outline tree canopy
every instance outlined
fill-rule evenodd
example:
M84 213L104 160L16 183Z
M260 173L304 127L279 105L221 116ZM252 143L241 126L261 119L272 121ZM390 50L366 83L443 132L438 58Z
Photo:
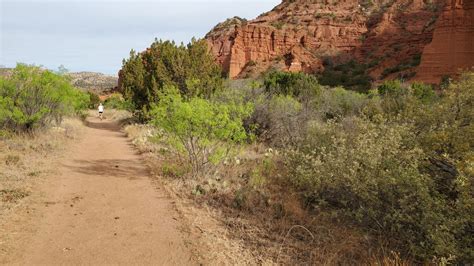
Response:
M120 73L121 79L121 88L123 91L126 99L130 100L145 116L150 109L151 104L156 103L159 99L159 94L164 90L165 86L173 86L177 87L184 98L197 97L209 98L213 93L222 88L223 84L221 69L215 62L213 57L209 52L206 41L193 39L190 43L186 45L182 44L178 45L171 41L156 40L143 53L137 53L132 50L129 58L123 60L123 66Z

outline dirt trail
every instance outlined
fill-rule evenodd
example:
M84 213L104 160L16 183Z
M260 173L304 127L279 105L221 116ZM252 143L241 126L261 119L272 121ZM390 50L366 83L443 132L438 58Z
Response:
M38 212L42 214L40 219L32 223L36 227L28 237L23 240L24 247L16 258L10 258L9 263L27 265L91 264L95 265L116 264L191 265L195 264L179 229L180 224L178 214L174 211L172 203L164 191L155 188L151 183L148 171L115 123L108 121L101 121L96 118L88 118L88 126L83 139L76 144L69 156L57 165L59 175L47 179L41 187L44 202L37 206Z

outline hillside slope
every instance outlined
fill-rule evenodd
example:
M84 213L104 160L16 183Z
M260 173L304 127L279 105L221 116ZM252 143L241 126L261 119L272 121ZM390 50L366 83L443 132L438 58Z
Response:
M107 93L113 91L117 87L118 81L118 77L106 75L101 73L91 72L72 72L67 75L71 77L71 81L74 86L88 91L92 91L98 94L102 94Z

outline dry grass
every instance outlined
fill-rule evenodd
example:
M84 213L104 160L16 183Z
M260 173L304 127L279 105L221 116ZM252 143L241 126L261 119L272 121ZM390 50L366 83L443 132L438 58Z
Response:
M129 125L124 130L145 158L157 180L164 185L177 202L177 208L187 224L187 230L199 239L195 250L207 264L236 264L240 265L259 264L267 265L274 264L332 265L337 264L361 264L384 265L392 264L403 265L407 263L389 251L385 252L381 246L382 241L374 239L347 223L335 219L329 211L317 210L309 211L304 208L300 195L293 192L281 177L285 171L279 158L278 152L267 149L261 145L248 146L234 158L229 158L226 163L210 174L197 179L186 178L186 164L172 153L165 143L155 139L151 142L149 138L156 133L156 129L143 125Z
M82 122L76 119L67 119L58 127L53 127L45 131L39 132L32 135L13 135L0 139L0 216L4 216L9 211L13 210L26 197L31 194L37 181L42 177L54 170L54 161L61 153L65 148L68 141L73 140L81 136L81 132Z
M39 218L34 207L36 203L42 196L38 189L45 177L54 174L56 163L65 152L69 144L82 136L83 122L77 119L67 119L59 126L50 128L50 129L30 135L12 135L8 137L0 138L0 264L7 263L2 259L6 258L5 254L10 254L16 252L16 248L13 244L17 239L27 236L26 232L31 233L34 227L35 218Z

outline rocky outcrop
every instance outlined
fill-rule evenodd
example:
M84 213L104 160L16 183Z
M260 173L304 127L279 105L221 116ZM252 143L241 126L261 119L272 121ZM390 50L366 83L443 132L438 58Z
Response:
M231 26L223 28L221 23L206 36L206 37L218 61L231 78L239 76L249 67L257 66L258 70L263 70L273 66L290 71L305 71L310 72L320 70L322 66L322 60L325 55L331 56L341 52L350 51L360 44L360 38L367 30L365 23L367 19L357 1L341 1L336 5L326 5L324 1L300 1L284 1L271 11L262 15L255 20L235 23L223 22Z
M426 46L423 52L422 61L416 79L426 82L433 83L439 83L444 76L451 76L456 74L460 71L474 67L474 0L448 0L440 16L437 20L432 42Z
M71 83L76 87L86 91L90 91L100 95L105 94L109 94L117 90L118 81L118 77L95 72L71 72L67 74L71 80Z
M418 0L411 1L394 1L392 5L387 5L375 15L369 23L369 31L365 36L365 40L361 46L357 47L355 53L360 62L364 62L370 65L369 73L376 80L381 80L389 78L399 78L408 80L414 77L416 73L424 47L431 42L434 29L434 24L438 16L442 6L441 2Z
M234 18L216 26L206 37L214 54L226 73L232 78L245 76L264 71L271 67L289 71L319 72L328 64L336 64L352 59L369 66L368 73L375 79L395 77L413 78L424 47L431 42L434 29L434 24L440 12L441 0L299 0L286 0L272 10L251 21L246 21Z

